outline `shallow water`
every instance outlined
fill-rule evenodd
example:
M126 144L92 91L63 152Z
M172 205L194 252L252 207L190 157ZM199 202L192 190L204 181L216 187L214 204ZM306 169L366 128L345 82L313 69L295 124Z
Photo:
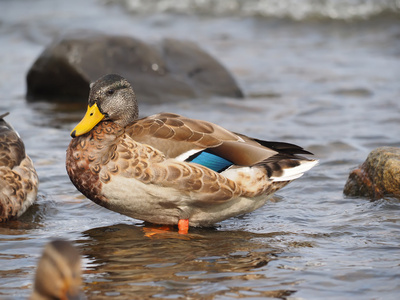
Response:
M389 198L372 201L344 197L342 191L349 172L364 160L371 149L386 145L399 147L400 109L400 25L398 14L379 13L344 21L331 19L322 14L317 18L283 18L279 15L245 15L233 12L215 15L204 9L197 15L157 7L155 14L134 9L134 5L107 4L93 0L84 2L39 0L33 3L22 1L1 1L0 32L0 112L11 111L7 119L19 132L39 174L40 182L38 201L20 220L0 225L0 299L26 298L30 292L36 264L44 244L53 238L60 237L74 241L84 257L84 290L89 299L201 298L206 299L264 298L297 299L396 299L400 291L400 201ZM79 29L93 29L115 34L128 34L148 40L170 37L194 40L220 60L235 76L247 96L242 100L220 98L191 100L161 105L140 105L142 116L164 111L174 112L217 123L229 129L262 139L291 142L302 146L314 153L321 163L305 175L278 192L272 201L253 213L221 222L215 229L192 229L187 237L169 231L155 236L148 236L149 225L106 210L83 197L71 184L65 170L65 151L70 140L69 132L84 114L85 105L60 105L44 102L29 103L25 99L25 75L32 63L49 42L59 34ZM128 6L133 12L123 11Z

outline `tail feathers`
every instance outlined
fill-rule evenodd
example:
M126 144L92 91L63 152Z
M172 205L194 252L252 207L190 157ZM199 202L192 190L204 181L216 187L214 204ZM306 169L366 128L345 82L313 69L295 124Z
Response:
M269 178L274 182L291 181L296 179L300 177L306 172L316 165L318 164L318 160L299 160L301 161L296 161L298 162L297 166L290 167L288 168L284 168L275 176L276 172L273 172L272 176Z
M0 119L2 119L10 114L9 112L5 112L7 113L2 113L4 114L0 115Z
M306 150L299 146L293 144L282 142L275 142L259 140L260 139L253 139L265 147L272 149L282 154L290 155L295 156L296 154L300 154L313 155L312 153Z

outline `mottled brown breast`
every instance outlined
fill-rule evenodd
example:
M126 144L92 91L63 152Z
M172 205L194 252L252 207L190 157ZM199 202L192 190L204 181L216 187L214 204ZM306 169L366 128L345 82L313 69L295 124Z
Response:
M112 122L105 121L100 123L87 134L72 139L67 151L66 162L66 167L70 179L77 189L88 198L100 205L108 208L108 200L101 194L102 184L107 183L110 179L107 173L101 172L103 166L109 162L112 158L116 156L115 149L116 140L123 132L123 128Z

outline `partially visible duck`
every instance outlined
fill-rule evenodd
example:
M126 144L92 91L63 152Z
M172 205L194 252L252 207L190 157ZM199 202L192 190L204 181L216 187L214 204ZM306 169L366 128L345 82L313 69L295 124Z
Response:
M38 176L31 160L25 152L24 144L18 133L14 130L12 126L3 119L8 113L0 115L0 222L21 216L27 209L36 200L38 187Z
M44 249L41 259L39 261L35 277L34 288L30 298L32 300L73 300L85 299L81 290L82 279L81 278L81 261L79 253L75 247L70 242L63 240L56 240L47 244Z
M177 225L182 233L186 233L189 226L210 226L225 219L252 211L262 206L274 192L296 179L317 164L317 160L311 160L298 155L311 153L296 145L279 142L263 141L232 132L212 123L188 118L173 113L162 113L138 119L138 106L135 94L130 83L124 78L114 73L98 79L91 87L86 115L71 133L72 139L67 151L66 166L69 177L78 190L94 202L109 209L134 218L158 224Z

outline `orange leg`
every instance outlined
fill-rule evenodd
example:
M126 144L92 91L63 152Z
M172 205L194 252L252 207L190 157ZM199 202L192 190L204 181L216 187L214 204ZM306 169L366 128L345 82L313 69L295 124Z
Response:
M179 234L188 234L189 226L189 220L187 219L180 219L178 222L178 230Z

